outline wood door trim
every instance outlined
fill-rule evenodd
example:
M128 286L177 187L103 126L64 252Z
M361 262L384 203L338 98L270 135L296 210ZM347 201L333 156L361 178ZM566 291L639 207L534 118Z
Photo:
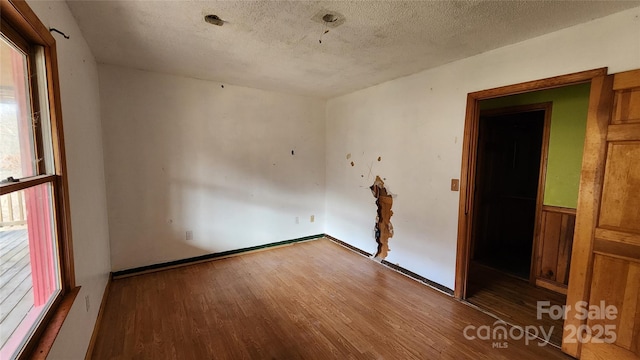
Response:
M469 93L469 96L478 99L483 100L510 95L514 95L534 91L551 89L581 83L585 83L596 77L606 75L608 67L601 68L563 75L511 85Z
M537 263L536 260L538 253L538 244L541 237L541 228L542 208L543 208L546 179L549 144L552 109L552 102L550 102L545 104L545 113L543 133L543 138L541 146L540 164L536 204L532 250L530 265L530 273L529 282L534 285L536 284Z
M532 81L475 92L468 94L465 121L461 172L458 225L455 284L454 296L459 299L466 298L467 279L470 256L471 222L473 215L473 195L475 188L475 171L477 151L478 129L480 111L479 106L479 101L493 98L565 86L591 82L593 78L606 75L608 68L597 69Z

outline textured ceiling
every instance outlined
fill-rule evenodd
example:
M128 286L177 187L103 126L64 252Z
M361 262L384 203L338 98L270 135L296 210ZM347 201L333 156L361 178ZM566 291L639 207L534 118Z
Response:
M577 24L640 5L640 1L143 1L130 0L126 1L67 1L98 62L216 81L232 84L313 96L330 97L346 93ZM324 10L344 15L344 22L324 35L322 43L318 41L325 27L317 21L318 13ZM227 22L221 27L211 25L202 20L205 14L216 14Z

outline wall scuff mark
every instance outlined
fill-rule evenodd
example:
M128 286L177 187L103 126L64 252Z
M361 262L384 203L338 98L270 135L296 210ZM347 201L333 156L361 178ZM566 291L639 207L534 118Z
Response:
M393 227L390 220L393 213L392 209L393 199L392 195L388 193L383 181L378 175L373 184L370 188L374 197L376 198L377 212L375 231L376 242L378 243L378 248L374 258L381 260L386 258L390 250L388 244L389 238L393 237Z

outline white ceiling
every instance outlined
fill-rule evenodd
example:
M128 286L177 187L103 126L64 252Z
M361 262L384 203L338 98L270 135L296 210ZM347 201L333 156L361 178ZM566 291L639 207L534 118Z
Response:
M130 0L126 1L67 1L98 62L216 81L238 85L312 96L330 97L346 93L577 24L640 5L640 1L147 1ZM318 42L325 25L316 21L321 11L338 12L344 16L344 23L324 35L322 43ZM205 14L216 14L227 22L221 27L211 25L202 20Z

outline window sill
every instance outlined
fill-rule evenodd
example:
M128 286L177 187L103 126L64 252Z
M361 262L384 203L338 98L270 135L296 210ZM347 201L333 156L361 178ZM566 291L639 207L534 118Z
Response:
M19 358L22 359L46 359L63 324L79 292L80 288L79 286L72 289L62 297L56 307L51 310L50 318L47 324L43 326L42 332L38 338L33 338L33 348L30 350L28 346Z

